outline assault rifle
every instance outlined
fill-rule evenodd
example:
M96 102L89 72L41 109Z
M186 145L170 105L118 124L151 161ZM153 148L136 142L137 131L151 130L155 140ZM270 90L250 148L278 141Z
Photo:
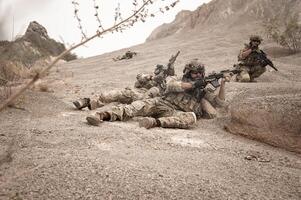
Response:
M153 78L155 82L156 82L163 87L163 86L165 83L166 77L170 76L174 76L175 75L174 64L177 58L180 53L180 51L179 51L174 55L172 55L168 62L167 67L166 67L162 65L157 65L155 70L154 73L155 74L154 78Z
M235 74L237 74L242 71L238 69L229 70L229 69L227 70L223 70L217 73L213 73L205 77L204 82L205 84L204 89L209 82L214 88L216 88L220 86L220 85L218 81L219 81L219 79L224 77L224 74L230 74L231 76Z
M167 67L166 67L162 65L157 65L155 70L154 73L156 76L160 76L164 79L168 76L173 76L175 75L174 68L174 64L180 52L179 50L176 54L177 55L172 55L168 62Z
M173 54L169 60L168 64L167 65L167 75L172 76L174 76L175 75L174 64L177 58L180 53L180 51L178 51L174 56Z
M218 88L220 86L219 81L219 79L224 77L224 74L230 74L231 76L235 74L237 74L241 72L241 70L237 69L229 70L223 70L217 73L213 73L209 75L204 78L203 82L200 87L194 89L193 91L195 98L196 96L197 101L201 101L201 100L205 95L205 90L204 90L207 85L207 84L211 84L214 88Z
M257 59L262 67L268 66L267 65L271 67L276 71L278 71L278 69L276 68L271 60L267 58L266 54L261 50L259 51L261 52L254 51L250 54L254 54L254 55Z

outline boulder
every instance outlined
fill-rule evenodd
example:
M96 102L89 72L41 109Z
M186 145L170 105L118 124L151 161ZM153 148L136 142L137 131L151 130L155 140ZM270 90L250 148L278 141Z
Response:
M231 120L225 127L227 131L269 144L274 146L283 148L293 152L301 153L301 94L292 93L288 94L274 94L254 97L250 97L237 101L230 106Z

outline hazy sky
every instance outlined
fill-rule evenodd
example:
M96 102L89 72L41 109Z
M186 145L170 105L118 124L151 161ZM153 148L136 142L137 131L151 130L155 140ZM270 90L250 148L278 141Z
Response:
M43 25L48 31L49 36L59 41L63 41L68 45L78 43L81 39L81 33L78 27L78 23L74 17L74 12L72 0L0 0L0 40L6 39L10 40L17 35L23 35L30 21L36 21ZM176 7L165 13L164 15L159 12L157 6L152 9L156 14L156 18L149 18L145 23L139 22L132 28L126 31L122 34L110 34L106 35L102 38L96 39L90 42L74 51L78 56L87 57L97 55L107 52L127 47L144 42L145 40L155 28L164 23L168 23L174 20L175 15L182 10L194 10L203 3L209 2L211 0L180 0ZM99 11L101 20L105 28L111 26L114 21L114 11L119 1L120 7L124 19L131 13L133 0L95 0L100 7ZM94 13L95 13L93 0L78 0L79 4L79 13L85 32L89 35L94 34L97 28L97 22ZM160 6L170 4L174 0L157 0ZM137 0L140 2L143 0Z

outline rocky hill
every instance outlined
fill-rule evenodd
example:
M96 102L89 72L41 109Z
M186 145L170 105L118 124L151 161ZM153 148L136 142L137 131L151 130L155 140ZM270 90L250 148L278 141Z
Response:
M53 57L57 56L61 53L66 50L66 48L64 44L57 41L49 37L46 28L41 25L38 22L34 21L29 23L29 25L24 35L16 40L15 43L20 45L20 46L24 45L31 51L29 52L37 55L34 55L38 58L53 56ZM70 54L63 58L63 59L67 61L76 59L76 56Z
M178 14L173 22L169 24L164 24L155 29L147 39L148 41L176 34L181 34L189 32L193 30L198 31L211 27L226 28L236 28L240 25L240 29L245 28L249 31L253 31L255 29L260 29L263 22L276 16L284 21L293 13L300 13L301 7L301 1L297 0L226 0L213 0L208 3L200 6L194 11L183 11Z

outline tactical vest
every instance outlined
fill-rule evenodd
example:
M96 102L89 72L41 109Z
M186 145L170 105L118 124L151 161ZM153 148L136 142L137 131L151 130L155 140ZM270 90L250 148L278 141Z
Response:
M194 112L199 119L202 115L202 110L201 103L197 100L195 96L194 97L191 93L185 92L181 92L179 93L170 93L165 95L164 99L171 103L172 104L178 107L178 109L187 112Z
M258 55L256 52L252 52L251 54L246 57L246 58L242 60L241 64L247 66L252 66L261 65L261 60L260 60ZM258 53L261 53L260 50L257 51L259 51Z

